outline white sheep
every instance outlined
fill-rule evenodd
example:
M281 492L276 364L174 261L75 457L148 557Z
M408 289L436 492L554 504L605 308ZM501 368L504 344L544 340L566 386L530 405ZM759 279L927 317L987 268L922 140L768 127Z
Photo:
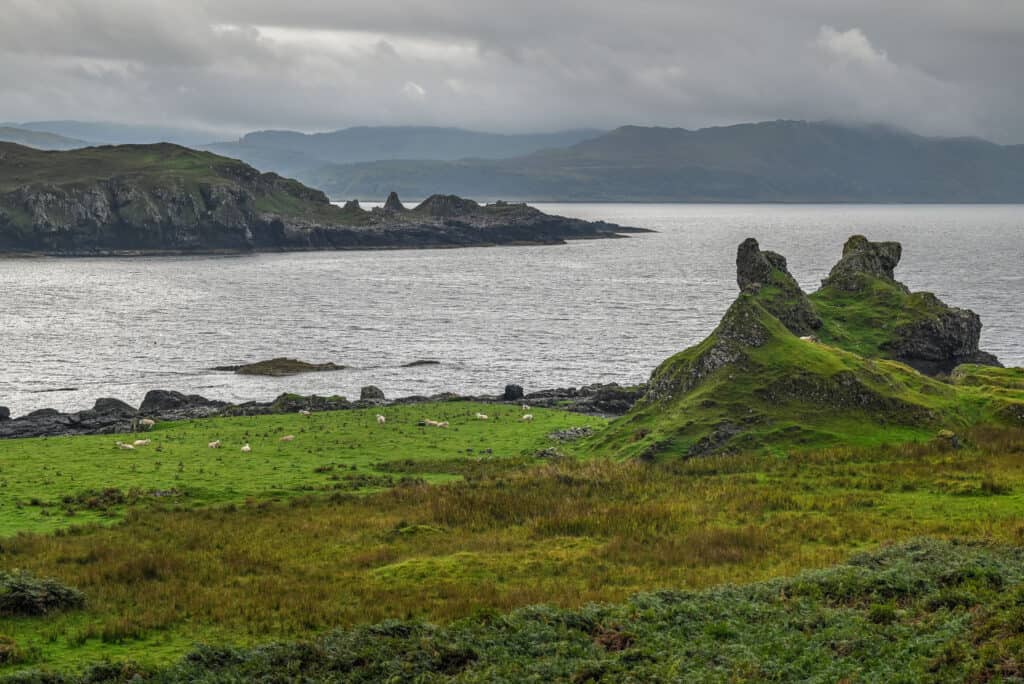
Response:
M447 421L443 421L439 423L438 422L437 427L442 428L448 428L449 426L449 422Z
M524 403L522 406L522 409L525 413L525 411L529 411L531 408L529 405Z
M386 423L386 417L383 415L378 414L377 416L376 414L376 420L378 424L383 425Z
M241 452L245 453L249 453L252 450L248 442L241 447Z
M812 335L807 335L809 336L801 336L799 339L802 341L807 342L814 343L818 342L818 338L816 336Z
M151 419L147 418L143 418L138 421L138 424L141 431L148 431L152 429L155 425L155 421Z
M289 435L282 436L279 441L284 442L290 442L294 440L295 439L294 435L289 434Z
M151 439L138 439L133 442L133 446L137 447L140 446L147 446L151 444Z
M117 440L116 445L119 449L128 450L133 450L135 447L131 444L124 443Z
M216 449L221 448L222 444L220 440L216 440L208 443L208 447L212 449Z
M298 411L299 414L305 416L310 416L311 414L312 413L308 410L304 409Z
M475 414L476 419L481 420L488 420L489 418L486 414L478 413Z
M521 421L528 422L532 421L534 417L532 414L524 414L521 419Z

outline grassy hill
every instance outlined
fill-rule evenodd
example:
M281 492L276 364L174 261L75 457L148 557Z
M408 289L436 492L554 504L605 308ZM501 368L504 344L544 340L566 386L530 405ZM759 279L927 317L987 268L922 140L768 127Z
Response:
M503 197L535 200L744 202L1024 202L1024 146L1002 146L973 138L928 138L879 126L863 127L796 121L776 121L696 130L627 126L563 149L546 150L515 159L417 162L389 161L325 167L302 178L333 196L363 196L376 194L382 184L413 196L427 196L442 182L446 191L480 198Z
M929 439L943 430L951 435L975 424L1024 425L1024 392L1016 383L1021 370L967 366L953 383L917 371L945 371L967 360L996 365L996 358L977 349L981 326L974 312L949 307L929 293L913 293L892 278L901 253L898 243L872 243L856 235L847 242L842 258L818 292L806 297L786 270L785 258L770 252L761 252L751 239L740 245L737 264L742 291L708 339L667 359L652 373L647 394L631 412L592 440L592 451L652 459L698 456L717 451L787 450L841 444L871 445Z

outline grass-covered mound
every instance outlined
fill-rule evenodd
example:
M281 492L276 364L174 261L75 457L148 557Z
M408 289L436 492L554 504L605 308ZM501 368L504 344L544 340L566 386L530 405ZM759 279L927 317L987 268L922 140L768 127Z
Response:
M0 567L17 567L80 589L88 598L85 608L39 618L0 618L0 633L12 636L31 660L20 665L69 671L106 659L139 661L148 667L176 661L197 642L238 646L307 638L331 629L410 617L439 623L541 603L572 610L593 603L619 602L638 592L756 582L840 563L854 553L920 536L970 538L1017 546L1024 544L1024 430L984 428L963 432L959 450L945 440L880 448L837 448L766 458L762 455L716 456L651 464L634 461L555 459L537 466L533 459L479 459L474 456L380 464L382 472L417 478L424 472L446 472L464 478L444 485L404 484L370 495L326 491L275 501L255 496L241 502L212 507L136 506L119 525L88 525L55 534L23 534L0 540ZM222 475L244 474L247 462L233 459Z
M1017 381L1020 371L966 365L952 384L932 377L890 358L896 350L914 348L917 359L946 363L975 350L980 324L966 332L956 327L976 320L974 313L948 308L927 292L912 294L890 277L901 252L897 243L871 243L855 236L847 244L843 258L819 292L806 298L786 269L785 258L771 252L761 252L753 240L744 241L738 251L738 281L742 291L708 339L664 361L652 374L645 397L629 413L590 441L590 452L644 458L698 456L719 451L803 449L831 444L870 445L928 439L940 431L956 432L976 423L1024 425L1024 388ZM910 346L901 347L892 341L898 338ZM960 352L949 348L958 339Z
M907 682L1017 681L1024 676L1024 550L922 539L858 556L837 567L747 586L726 586L703 592L663 591L638 595L621 604L591 605L575 611L533 606L507 614L489 613L441 627L418 621L398 620L327 634L312 641L273 644L251 648L199 648L174 665L161 669L127 666L102 666L81 677L20 676L10 682L190 682L293 681L318 682L473 682L866 681Z

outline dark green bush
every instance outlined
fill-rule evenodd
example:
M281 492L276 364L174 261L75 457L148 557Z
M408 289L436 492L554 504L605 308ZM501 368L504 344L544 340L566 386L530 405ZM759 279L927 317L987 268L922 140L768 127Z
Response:
M12 572L0 572L0 616L37 616L82 607L85 601L84 595L76 589L64 585L56 580L48 578L38 578L26 572L16 571Z

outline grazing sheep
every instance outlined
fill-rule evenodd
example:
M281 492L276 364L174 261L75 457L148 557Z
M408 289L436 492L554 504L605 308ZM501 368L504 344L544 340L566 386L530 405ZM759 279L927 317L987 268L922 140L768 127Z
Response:
M133 442L133 446L147 446L151 444L151 439L140 439Z
M138 421L138 426L141 431L148 431L152 429L155 425L155 421L151 419L147 418L143 418Z
M209 443L208 442L208 447L212 449L216 449L221 448L222 444L220 440L216 440Z
M289 434L289 435L282 436L279 441L286 442L290 442L294 440L295 439L294 435Z
M524 414L521 419L521 421L529 422L533 420L533 418L534 418L532 414Z
M447 421L439 422L428 419L423 421L423 425L433 427L445 428L449 427L449 423Z
M812 335L807 335L809 336L801 336L799 339L802 341L814 343L818 342L818 338L816 336Z
M241 447L241 452L246 453L247 453L251 452L251 448L249 444L247 443Z
M478 413L475 414L476 419L481 420L488 420L489 418L486 414Z
M378 414L377 416L376 414L376 420L378 424L382 425L386 423L386 417L383 415Z
M525 411L529 411L531 408L529 405L524 403L523 405L522 403L522 409L525 413Z
M123 443L117 440L116 445L119 449L129 450L133 450L135 447L131 444Z
M298 411L299 415L309 416L311 415L311 411L304 409Z
M443 421L439 423L438 422L437 427L444 428L448 428L449 426L449 422L447 421Z

